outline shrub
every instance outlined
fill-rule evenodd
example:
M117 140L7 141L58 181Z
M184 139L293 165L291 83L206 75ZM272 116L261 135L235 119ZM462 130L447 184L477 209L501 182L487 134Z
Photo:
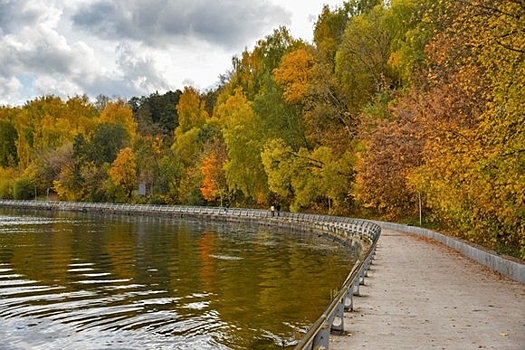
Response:
M25 177L21 177L14 181L13 188L13 195L14 199L21 200L31 199L34 198L34 186L31 181L31 180Z

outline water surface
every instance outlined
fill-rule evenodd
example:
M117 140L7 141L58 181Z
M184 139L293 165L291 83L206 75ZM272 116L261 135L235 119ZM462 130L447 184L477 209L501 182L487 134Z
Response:
M353 258L348 251L322 237L255 225L215 223L147 217L113 216L0 209L0 349L269 349L292 344L320 315L329 302L331 293L339 287L351 269Z

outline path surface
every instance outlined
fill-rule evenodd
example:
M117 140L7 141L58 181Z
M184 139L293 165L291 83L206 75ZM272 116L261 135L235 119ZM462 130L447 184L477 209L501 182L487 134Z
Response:
M360 296L354 297L354 311L345 314L345 335L331 336L330 349L375 349L508 349L525 350L525 285L512 281L489 270L443 245L417 236L391 230L383 229L378 245L377 252L364 286L360 286Z

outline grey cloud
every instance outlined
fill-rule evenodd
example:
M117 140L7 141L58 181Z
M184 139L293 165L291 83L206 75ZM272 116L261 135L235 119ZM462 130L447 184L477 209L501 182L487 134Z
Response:
M75 57L69 53L52 46L45 42L36 47L32 52L23 53L19 58L19 62L25 67L33 67L34 72L48 74L68 74L70 73L75 62Z
M3 35L15 33L18 29L28 25L34 25L38 21L39 15L36 10L32 10L24 9L24 3L19 1L7 0L2 0L0 3L0 34L4 34Z
M118 15L122 15L121 11L116 3L110 1L102 2L86 5L77 11L72 17L75 26L87 28L103 37L114 37L118 38L122 36L119 33L122 29L118 27L120 21L116 18Z
M23 73L29 70L33 73L38 73L51 74L62 73L66 74L70 72L75 62L75 58L72 52L60 47L55 43L47 38L41 37L36 37L35 42L29 43L24 40L20 41L15 45L0 40L0 43L3 47L0 57L0 73L6 74L12 74Z
M119 40L131 39L152 46L164 46L175 40L183 40L187 38L196 38L228 49L246 45L247 40L258 38L267 31L280 25L290 23L290 14L283 9L268 2L256 0L230 0L226 1L208 0L197 0L193 1L181 0L132 0L125 2L115 2L108 0L101 0L95 3L85 5L77 10L72 17L73 24L93 33L102 39Z
M95 76L88 80L78 77L75 81L82 89L83 93L85 93L89 96L94 97L99 95L103 95L111 97L122 98L126 99L130 96L140 96L144 94L144 92L129 84L129 82L120 78L104 76Z

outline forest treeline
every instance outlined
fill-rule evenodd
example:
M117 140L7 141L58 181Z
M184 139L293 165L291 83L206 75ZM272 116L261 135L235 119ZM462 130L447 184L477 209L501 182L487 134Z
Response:
M525 259L525 3L521 0L351 0L336 8L325 7L315 23L312 44L293 38L283 26L235 57L216 89L202 92L191 87L123 101L100 96L94 102L81 95L64 100L55 96L43 96L18 107L0 107L0 198L29 198L56 195L61 200L243 206L265 208L278 202L284 210L318 212L381 218L406 222L417 218L419 202L426 222L433 222L443 230L495 250Z

